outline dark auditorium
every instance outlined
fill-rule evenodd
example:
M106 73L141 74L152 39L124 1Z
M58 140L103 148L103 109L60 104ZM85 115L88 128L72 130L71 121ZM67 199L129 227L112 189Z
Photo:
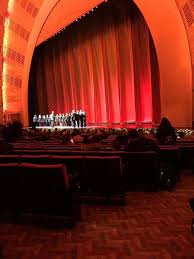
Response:
M0 259L194 259L194 0L29 0L0 0Z

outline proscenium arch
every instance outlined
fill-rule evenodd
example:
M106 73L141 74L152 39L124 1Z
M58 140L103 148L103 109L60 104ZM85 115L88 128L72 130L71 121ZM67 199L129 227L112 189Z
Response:
M163 1L157 0L151 0L147 1L143 0L134 0L134 1L142 13L147 23L152 35L158 58L160 77L161 115L169 118L176 127L191 127L192 121L192 72L191 59L188 40L182 17L174 0L167 0ZM32 29L27 48L23 74L22 97L22 116L24 125L28 126L28 83L31 61L35 46L43 26L55 6L60 0L44 1L44 2L37 16ZM92 8L101 3L103 0L88 0L88 7ZM80 10L80 15L81 15L88 11L87 6L85 10ZM67 4L70 1L66 0ZM78 18L77 16L72 21ZM77 0L71 0L75 2Z
M24 126L28 126L29 122L28 113L28 85L30 68L33 54L38 39L44 24L55 7L61 0L45 0L42 5L36 17L29 39L28 45L26 51L24 67L23 71L22 84L22 115L21 113L22 121ZM84 9L82 8L81 7L79 11L77 7L77 11L74 16L75 17L71 17L71 22L72 22L96 6L103 2L103 0L84 0L84 2L88 2L88 4ZM71 4L73 3L77 3L77 0L71 0ZM69 0L63 0L68 6Z
M156 0L151 0L147 1L141 0L134 0L134 1L141 11L148 25L152 35L156 50L159 65L160 79L161 114L161 116L165 116L169 118L176 127L192 127L192 68L190 48L185 26L182 17L175 0L166 0L162 1Z

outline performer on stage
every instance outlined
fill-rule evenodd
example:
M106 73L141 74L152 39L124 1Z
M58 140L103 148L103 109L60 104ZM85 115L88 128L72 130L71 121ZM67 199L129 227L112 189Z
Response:
M45 120L45 126L50 126L50 119L48 114L47 113Z
M86 113L87 112L83 111L83 127L86 127Z
M69 114L67 112L65 115L65 126L68 126L69 124Z
M67 112L64 117L64 126L69 126L69 116Z
M59 115L57 113L55 116L55 126L58 126L59 124Z
M59 117L59 126L62 126L62 114L60 112Z
M63 113L61 116L61 126L63 126L64 128L65 124L65 115Z
M71 126L76 127L76 112L73 110L72 109L71 116L71 120L72 122Z
M54 127L55 119L54 111L52 111L49 117L50 117L50 126L53 127Z
M44 115L42 115L41 124L41 126L46 126L46 116Z
M78 109L75 114L75 122L77 127L81 126L80 125L80 115Z
M38 118L37 115L34 115L33 118L33 126L37 126L38 122Z
M83 127L83 111L81 110L79 111L80 121L80 126Z
M38 116L36 115L33 116L33 125L36 126L43 127L48 126L52 127L57 126L61 126L66 127L64 126L71 127L86 127L86 114L84 111L80 110L75 111L74 109L71 113L61 114L54 114L54 111L52 111L50 115L43 115L39 114Z
M38 125L40 128L41 124L42 116L39 114L38 117Z

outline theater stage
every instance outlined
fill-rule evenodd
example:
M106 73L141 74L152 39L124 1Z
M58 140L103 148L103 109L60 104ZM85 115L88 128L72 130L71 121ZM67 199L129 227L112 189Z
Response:
M93 129L98 128L109 129L114 128L114 129L131 128L153 128L158 126L158 125L150 123L135 124L135 123L133 124L90 124L85 127L81 128L81 127L61 126L53 126L55 127L47 126L38 126L35 128L40 129L50 129L52 130L57 128L58 130L71 129Z

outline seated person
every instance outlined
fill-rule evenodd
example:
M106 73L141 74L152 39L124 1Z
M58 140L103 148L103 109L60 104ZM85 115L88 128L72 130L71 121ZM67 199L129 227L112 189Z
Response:
M128 134L129 140L128 138L128 143L125 148L126 151L132 152L136 152L153 151L158 152L160 151L159 147L155 141L153 139L149 138L148 138L144 135L143 134L139 135L137 130L135 129L131 129Z
M93 136L93 138L89 140L90 141L86 143L82 143L81 146L81 150L94 150L96 151L101 149L102 147L102 145L100 141L102 141L100 140L102 139L97 136Z
M76 135L72 137L74 138L71 139L73 139L73 143L83 143L83 137L79 134Z
M69 133L70 132L63 132L62 135L62 142L63 144L67 144L71 143L71 137Z
M180 131L179 133L178 131L177 142L190 142L188 143L192 142L190 143L194 142L194 138L193 133L191 134L186 134L186 132Z
M172 126L170 122L167 118L163 117L160 124L157 129L156 135L157 141L158 139L159 144L164 145L172 144L176 144L176 135L175 130Z
M123 145L125 145L123 146L127 145L128 141L128 134L124 132L121 131L115 139L112 144L112 147L116 150L120 150Z

